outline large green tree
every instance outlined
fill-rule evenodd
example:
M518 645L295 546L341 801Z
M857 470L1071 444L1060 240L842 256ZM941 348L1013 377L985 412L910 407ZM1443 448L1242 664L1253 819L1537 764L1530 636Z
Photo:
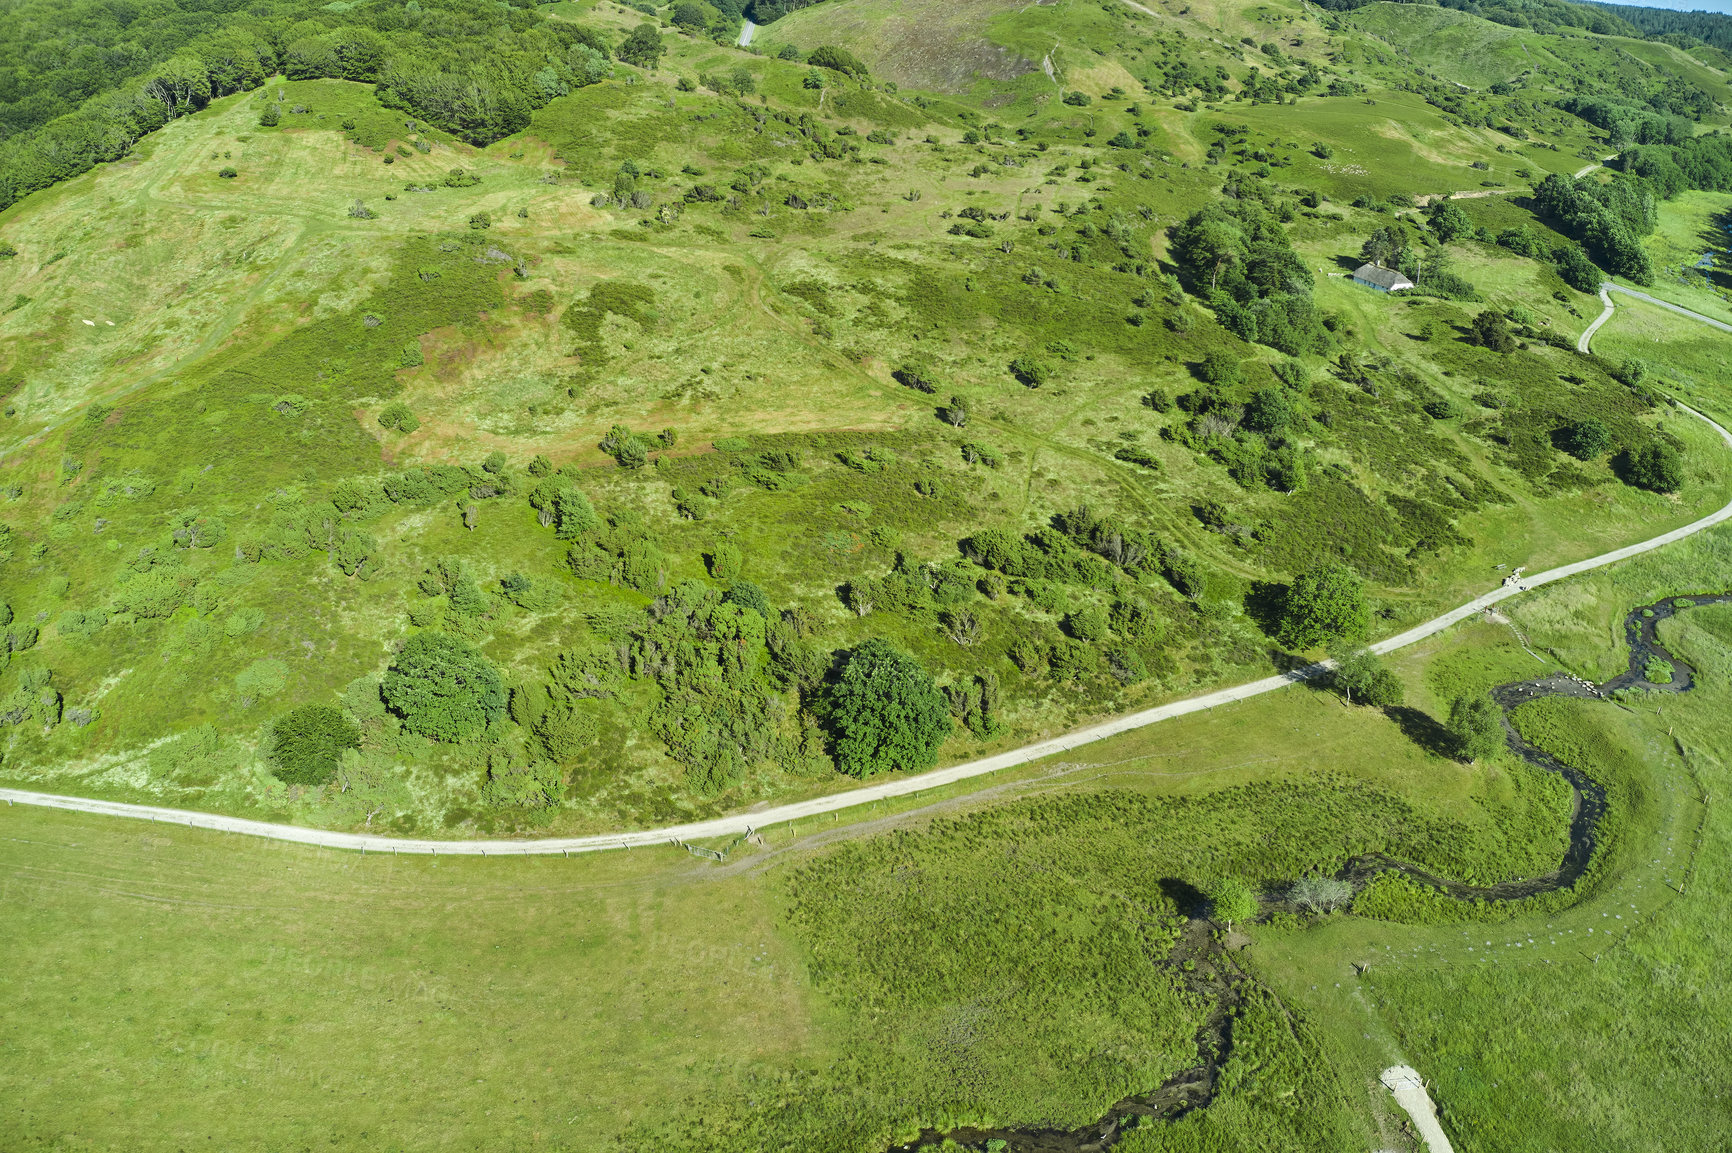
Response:
M1278 641L1293 649L1308 649L1328 644L1351 643L1363 639L1369 628L1369 616L1364 583L1356 572L1344 565L1332 563L1320 565L1299 574L1288 591L1278 632Z
M835 760L842 772L864 778L887 770L929 768L935 761L938 748L953 727L947 703L930 675L917 660L880 638L872 638L856 648L847 660L830 699L829 718L835 734Z
M638 24L619 47L618 56L622 61L654 71L665 51L665 44L656 26L646 22Z
M401 718L406 730L437 741L456 742L475 734L504 713L507 692L497 671L475 647L458 638L431 632L411 636L384 675L381 692L388 707Z

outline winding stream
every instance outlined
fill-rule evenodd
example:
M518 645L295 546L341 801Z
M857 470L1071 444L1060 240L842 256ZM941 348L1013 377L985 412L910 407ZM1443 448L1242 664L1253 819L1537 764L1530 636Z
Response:
M1458 900L1510 901L1571 887L1584 875L1595 853L1599 823L1607 805L1605 789L1582 771L1560 761L1524 740L1509 722L1510 711L1522 704L1551 695L1603 701L1624 688L1681 694L1695 687L1695 670L1658 643L1656 626L1685 608L1732 602L1732 593L1672 597L1630 610L1623 623L1629 654L1627 670L1598 686L1563 673L1497 686L1490 695L1502 709L1507 747L1530 764L1564 778L1575 796L1567 848L1557 868L1539 876L1474 887L1437 876L1382 853L1352 857L1336 875L1360 890L1380 873L1396 871ZM1128 1125L1173 1120L1212 1103L1221 1067L1231 1052L1233 1024L1251 978L1217 940L1211 922L1199 917L1190 919L1165 964L1194 993L1207 998L1212 1008L1197 1033L1197 1063L1170 1076L1150 1093L1128 1097L1112 1105L1100 1119L1075 1129L1021 1128L926 1130L914 1142L891 1147L890 1153L906 1153L947 1140L979 1149L991 1142L1006 1153L1095 1153L1112 1148ZM1657 658L1670 664L1673 678L1668 684L1647 681L1648 663Z

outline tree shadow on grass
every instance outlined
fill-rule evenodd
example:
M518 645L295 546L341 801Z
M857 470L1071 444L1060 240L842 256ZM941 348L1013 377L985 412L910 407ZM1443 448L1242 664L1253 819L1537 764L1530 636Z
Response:
M1245 613L1266 635L1272 638L1279 632L1281 618L1284 611L1289 587L1286 583L1271 581L1253 581L1243 599Z
M1193 916L1198 914L1208 906L1208 897L1189 882L1177 878L1167 877L1160 879L1157 883L1163 894L1172 901L1180 913L1187 916Z
M1421 710L1408 706L1388 706L1383 711L1408 738L1421 748L1447 759L1454 759L1456 754L1456 742L1454 736L1439 722Z

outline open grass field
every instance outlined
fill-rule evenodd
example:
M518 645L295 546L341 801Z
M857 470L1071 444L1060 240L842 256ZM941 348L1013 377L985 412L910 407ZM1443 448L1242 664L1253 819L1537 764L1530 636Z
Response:
M1590 171L1569 200L1541 181L1607 159L1625 139L1721 132L1732 98L1726 75L1672 44L1590 32L1544 7L1522 29L1449 8L1373 3L1344 13L1290 0L825 0L766 21L740 50L735 9L586 0L519 8L384 3L307 9L308 29L375 17L402 24L265 41L256 76L174 104L113 158L49 186L0 141L0 783L352 830L463 839L644 829L844 790L864 777L971 759L1400 632L1504 579L1655 537L1732 501L1732 458L1672 397L1732 425L1725 335L1625 297L1583 356L1599 271L1644 245L1662 298L1724 318L1725 193L1685 192L1655 207L1613 167ZM1732 536L1725 527L1519 598L1389 660L1401 703L1365 708L1317 684L1186 717L979 781L709 846L547 859L363 857L16 807L0 814L0 1150L532 1150L631 1153L1018 1149L1030 1129L1114 1125L1126 1153L1419 1149L1376 1075L1397 1062L1420 1069L1462 1151L1710 1148L1725 1130L1724 856L1732 609L1690 608L1659 635L1702 674L1694 692L1524 703L1509 718L1530 745L1587 775L1608 806L1584 872L1558 889L1575 803L1565 776L1503 748L1465 759L1463 702L1557 669L1598 682L1626 669L1624 614L1663 597L1732 590ZM1464 886L1537 886L1518 902L1455 901L1373 870L1381 860ZM1358 911L1306 912L1290 886L1341 874L1366 885ZM1350 279L1368 258L1407 269L1418 290L1384 295ZM1347 590L1314 630L1297 611L1317 585ZM173 78L115 91L160 111Z
M20 809L5 813L8 984L3 1046L8 1102L0 1128L10 1149L288 1148L308 1145L356 1149L597 1148L635 1118L708 1085L717 1067L822 1054L821 1012L757 879L703 877L685 854L641 853L583 862L336 857L236 839L29 817Z
M1275 881L1374 847L1470 880L1529 874L1555 862L1564 815L1549 783L1512 758L1462 765L1429 750L1415 724L1298 689L1111 741L987 795L909 802L852 828L820 822L770 831L766 848L737 845L724 866L665 850L553 860L367 858L15 808L0 815L9 929L0 1021L9 1141L15 1148L179 1148L191 1139L264 1147L312 1138L330 1148L725 1149L809 1143L870 1150L925 1126L1079 1123L1184 1065L1203 1002L1173 979L1195 888L1227 870ZM1401 1060L1426 1074L1460 1148L1680 1148L1706 1138L1724 1119L1696 1090L1716 1069L1711 1029L1686 1025L1727 1011L1709 974L1725 872L1714 865L1732 634L1725 608L1682 615L1662 637L1701 669L1700 690L1652 708L1570 702L1555 712L1568 728L1533 729L1617 788L1616 832L1594 890L1569 909L1485 924L1408 926L1344 915L1256 927L1237 960L1284 1008L1246 1008L1246 1036L1264 1036L1255 1075L1229 1064L1231 1091L1181 1125L1138 1129L1132 1148L1314 1148L1319 1140L1406 1146L1376 1072ZM1451 696L1540 671L1504 625L1468 626L1404 655L1397 667L1416 715L1435 715ZM1568 603L1613 606L1679 587L1725 544L1716 535L1537 597L1545 611L1516 614L1541 652L1566 631ZM1577 669L1610 668L1623 649L1604 635ZM268 1085L272 1110L240 1107Z
M1655 283L1646 289L1652 295L1722 321L1732 321L1732 234L1725 229L1732 220L1732 197L1724 193L1686 192L1662 206L1656 231L1645 241L1656 271Z

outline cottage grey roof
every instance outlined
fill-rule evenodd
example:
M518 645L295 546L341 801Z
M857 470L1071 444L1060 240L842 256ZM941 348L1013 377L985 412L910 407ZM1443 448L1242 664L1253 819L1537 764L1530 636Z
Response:
M1387 290L1410 288L1414 286L1411 280L1397 271L1380 267L1367 262L1352 274L1355 280L1381 287Z

